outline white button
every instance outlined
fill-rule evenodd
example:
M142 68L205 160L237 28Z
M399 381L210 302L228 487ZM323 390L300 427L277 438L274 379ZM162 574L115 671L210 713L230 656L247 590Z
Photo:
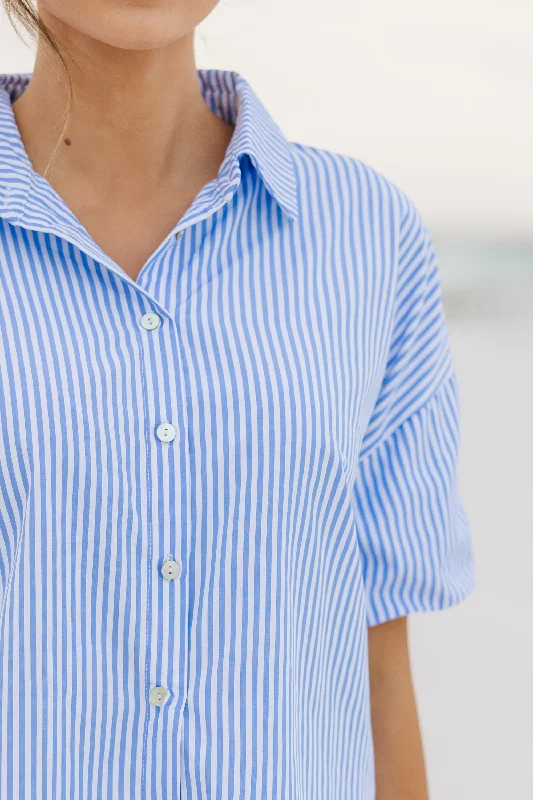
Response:
M164 579L168 581L171 581L180 576L181 571L181 567L179 563L174 560L167 560L162 564L161 569L161 573Z
M176 435L176 430L174 426L169 423L161 423L158 427L156 432L157 436L161 441L165 442L169 442L173 441Z
M161 320L157 314L153 313L147 313L141 317L140 323L143 328L147 330L152 330L156 329L160 326Z
M150 690L149 697L150 703L157 706L162 706L165 702L168 696L168 690L163 687L155 687Z

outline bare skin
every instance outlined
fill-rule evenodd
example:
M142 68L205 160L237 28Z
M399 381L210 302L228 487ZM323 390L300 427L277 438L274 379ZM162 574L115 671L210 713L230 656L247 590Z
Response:
M194 29L219 0L190 0L186 3L164 0L47 0L38 3L42 18L57 37L68 62L76 100L68 130L61 135L68 95L67 85L58 66L43 47L39 47L34 73L26 91L14 104L15 117L34 170L43 175L59 139L63 139L52 172L45 176L103 251L135 281L144 264L184 214L200 190L217 175L234 129L210 112L201 96L194 58ZM376 756L377 800L428 800L417 715L410 674L405 619L369 628L369 660L374 743Z
M162 47L138 51L122 49L94 39L45 13L42 17L60 38L62 47L73 58L69 68L74 83L76 103L67 134L70 145L62 143L52 173L47 178L99 246L135 281L143 265L184 214L200 190L217 175L234 129L210 111L201 96L194 59L192 31ZM47 51L40 47L32 79L26 91L14 104L14 113L26 149L36 172L43 174L61 132L68 99L67 84Z
M408 646L407 618L403 617L368 629L371 706L376 768L377 800L427 800L428 794L422 745L415 698L411 676Z

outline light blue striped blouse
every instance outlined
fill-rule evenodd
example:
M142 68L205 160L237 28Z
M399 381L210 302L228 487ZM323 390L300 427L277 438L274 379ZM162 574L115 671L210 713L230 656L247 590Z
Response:
M356 158L288 141L244 78L232 71L198 70L199 83L209 109L236 127L217 177L205 186L133 280L103 252L47 181L31 169L10 104L26 87L29 75L0 77L0 800L127 800L369 800L375 796L367 659L367 627L416 611L446 608L466 597L475 582L469 524L457 489L458 390L443 311L436 256L426 227L409 197L381 174Z

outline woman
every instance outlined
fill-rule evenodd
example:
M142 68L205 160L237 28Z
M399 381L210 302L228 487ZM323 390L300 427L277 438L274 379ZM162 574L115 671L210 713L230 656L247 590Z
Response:
M216 1L45 0L34 16L26 0L8 0L11 16L40 31L34 74L0 78L0 688L0 798L153 798L351 800L421 800L428 795L409 664L406 619L411 612L445 608L465 598L474 583L469 527L457 488L458 390L443 313L435 253L426 227L409 197L377 171L355 158L288 141L244 77L234 71L195 69L193 31Z

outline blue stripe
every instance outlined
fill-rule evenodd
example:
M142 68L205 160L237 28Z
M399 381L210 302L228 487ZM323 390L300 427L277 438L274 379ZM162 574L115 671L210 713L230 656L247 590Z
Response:
M46 180L33 171L16 126L11 102L25 90L30 75L0 77L0 800L76 798L298 800L375 800L366 628L409 613L445 608L464 599L475 582L469 523L458 487L459 393L443 310L437 256L420 213L405 192L359 159L288 141L243 76L226 70L198 70L199 85L208 108L236 127L217 177L204 187L134 280L99 247ZM181 573L173 582L164 581L160 568L169 557L180 563ZM176 439L162 443L155 434L161 422L174 424ZM149 703L150 690L159 685L169 692L162 707ZM146 331L139 322L148 312L160 315L160 327Z

